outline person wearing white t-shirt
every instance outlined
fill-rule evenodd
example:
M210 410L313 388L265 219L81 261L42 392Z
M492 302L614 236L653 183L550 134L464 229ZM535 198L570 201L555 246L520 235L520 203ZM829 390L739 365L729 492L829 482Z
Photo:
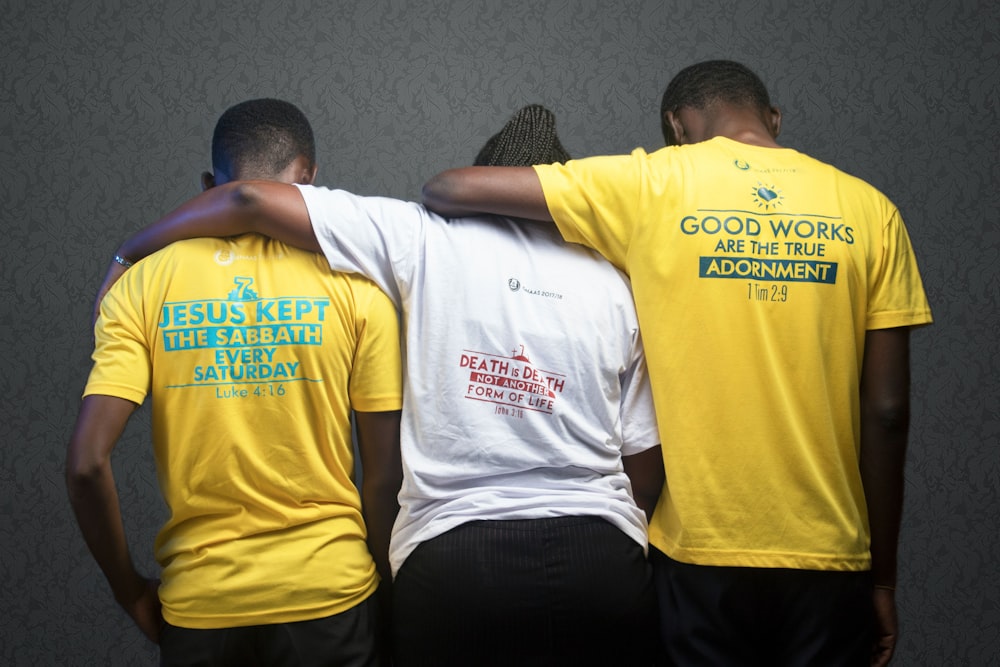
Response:
M656 645L656 608L647 556L646 520L656 501L664 474L641 339L627 278L590 250L564 243L552 227L495 218L446 220L413 203L319 188L252 183L207 193L128 240L118 253L134 259L179 238L256 231L323 253L334 270L361 272L381 287L402 311L404 327L404 400L401 439L404 479L392 540L394 657L396 665L577 664L650 664ZM538 164L569 159L556 136L552 112L535 104L520 110L480 153L477 164Z

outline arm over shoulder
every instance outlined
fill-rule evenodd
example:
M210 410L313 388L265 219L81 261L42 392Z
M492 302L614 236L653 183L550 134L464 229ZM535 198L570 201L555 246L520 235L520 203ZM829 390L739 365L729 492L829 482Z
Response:
M437 175L425 184L422 191L423 203L429 209L447 217L456 217L480 213L487 213L534 220L551 221L537 174L532 167L466 167L446 171Z

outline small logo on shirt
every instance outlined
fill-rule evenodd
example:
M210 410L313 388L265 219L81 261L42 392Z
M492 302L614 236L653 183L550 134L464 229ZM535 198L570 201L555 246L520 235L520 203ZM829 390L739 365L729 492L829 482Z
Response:
M767 186L759 182L754 187L752 193L752 197L758 208L767 211L776 209L782 200L781 193L772 186Z
M734 162L734 166L738 169L745 171L750 170L750 164L745 161L737 158Z
M507 286L513 292L522 291L527 294L559 300L563 299L563 295L559 293L543 290L533 288L522 285L518 279L512 277L508 279Z
M237 286L228 295L228 300L235 301L254 300L258 299L257 293L250 287L255 280L251 277L244 277L238 276L233 279Z
M230 266L234 261L241 260L255 261L259 258L255 255L249 256L235 254L228 250L224 249L216 251L214 257L214 261L221 266Z

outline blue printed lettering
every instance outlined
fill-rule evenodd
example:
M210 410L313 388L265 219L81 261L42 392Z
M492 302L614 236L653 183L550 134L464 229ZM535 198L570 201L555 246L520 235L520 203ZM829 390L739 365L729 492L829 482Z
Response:
M853 229L843 223L829 223L821 221L817 222L805 219L795 221L788 219L773 219L769 221L773 236L787 238L792 235L801 239L812 239L812 238L843 242L849 244L854 244Z
M712 214L699 219L694 216L684 216L680 222L680 227L683 234L692 235L702 232L706 234L713 235L723 232L732 235L758 236L761 231L760 222L754 218L743 218L736 215L730 215L723 220Z
M159 328L191 326L197 326L203 324L206 320L213 324L241 324L247 319L242 303L225 301L206 301L186 303L169 303L164 305L161 312L161 318L158 324Z
M792 221L787 221L778 219L780 220L769 220L775 238L779 236L779 233L786 238L792 226Z
M271 314L271 309L275 302L273 301L258 301L256 304L256 322L275 322L275 317Z
M296 378L301 362L279 362L272 364L251 364L195 366L193 376L195 383L210 383L232 381L273 380L281 379L286 380Z

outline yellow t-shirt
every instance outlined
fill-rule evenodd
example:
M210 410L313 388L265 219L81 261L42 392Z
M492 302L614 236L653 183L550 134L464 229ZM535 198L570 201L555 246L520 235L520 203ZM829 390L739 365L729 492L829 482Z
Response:
M377 586L377 576L367 545L358 492L354 485L350 411L395 411L401 408L401 368L396 310L386 296L365 278L332 272L323 256L300 251L255 234L229 239L199 239L175 244L133 266L104 299L96 331L95 363L84 393L111 395L139 403L152 393L153 440L160 487L171 515L156 538L156 556L162 567L160 596L166 621L183 628L213 628L308 620L343 612L367 598Z
M650 527L650 543L675 560L705 565L861 571L870 567L868 520L858 463L860 435L859 381L866 330L930 323L931 316L906 230L894 205L869 184L793 150L756 147L720 137L693 145L536 167L551 214L567 240L593 247L630 275L647 356L668 479Z

